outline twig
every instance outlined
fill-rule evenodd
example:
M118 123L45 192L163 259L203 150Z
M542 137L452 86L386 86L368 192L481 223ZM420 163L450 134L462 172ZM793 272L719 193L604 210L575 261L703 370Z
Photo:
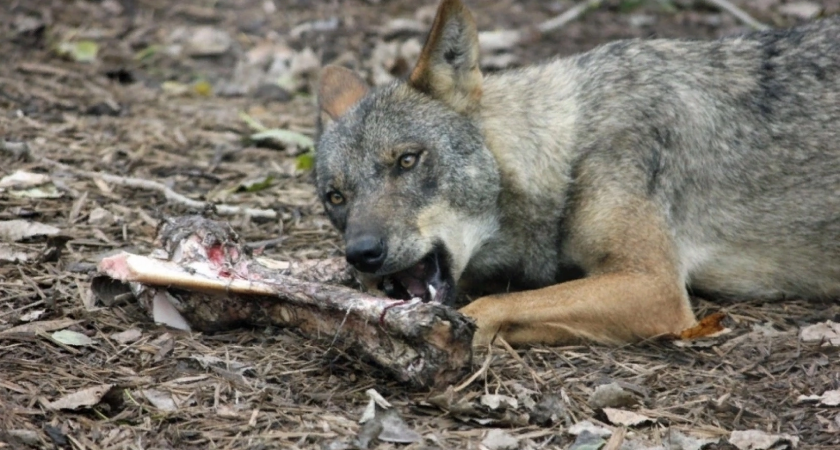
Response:
M752 17L746 12L727 0L703 0L707 3L727 12L732 15L737 19L752 28L758 30L767 30L771 28L767 25L763 24Z
M582 16L586 11L600 7L603 1L604 0L587 0L577 4L561 14L553 18L538 25L537 28L541 33L548 33L558 29L575 20Z
M501 50L505 50L522 43L538 39L540 35L552 32L561 28L569 23L578 19L588 11L600 7L604 0L585 0L560 14L552 18L533 27L511 30L507 29L492 31L479 32L479 41L481 48L484 52L492 53Z
M536 382L537 382L541 385L545 385L545 381L538 375L534 369L527 364L524 360L515 350L509 343L500 336L496 336L496 341L500 343L505 349L521 366L529 371Z
M456 393L459 392L467 387L479 377L487 371L489 367L492 360L492 343L488 345L487 356L484 362L479 370L472 374L469 378L459 385L452 390Z
M218 215L232 215L241 214L258 218L275 219L277 215L276 211L265 209L257 209L221 204L215 204L194 200L176 192L165 185L155 181L131 177L124 177L101 172L88 171L74 168L46 158L39 158L40 162L62 169L80 176L91 178L98 178L113 184L126 187L156 191L162 193L168 201L179 204L198 210L202 210L212 205Z
M615 430L611 437L601 450L618 450L624 442L626 433L626 429L622 427Z

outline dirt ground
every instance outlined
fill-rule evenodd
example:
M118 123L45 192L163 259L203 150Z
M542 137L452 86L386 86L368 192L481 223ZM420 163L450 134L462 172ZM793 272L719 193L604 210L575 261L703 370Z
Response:
M276 218L237 214L224 216L244 238L275 259L296 260L342 255L340 241L324 216L311 187L307 137L313 137L315 115L311 85L321 64L337 62L356 68L377 84L408 72L435 5L404 0L185 0L4 0L0 6L0 178L19 170L46 176L34 187L0 187L0 221L30 220L17 237L5 233L0 242L0 448L168 449L356 448L377 434L369 448L602 448L644 449L759 448L840 448L840 410L829 401L801 401L799 397L840 389L840 347L801 341L800 330L807 325L840 320L840 303L720 304L695 299L699 315L725 311L731 334L685 347L660 341L621 348L580 346L477 350L470 372L480 376L448 392L410 391L368 364L282 329L241 329L218 334L183 333L154 324L132 303L106 307L91 300L90 283L98 259L119 250L148 253L160 218L197 211L149 186L117 182L116 176L151 181L194 200L274 211ZM557 31L485 56L488 70L586 50L612 39L635 37L714 38L748 29L731 15L692 0L608 0ZM529 27L570 9L571 1L468 0L482 31ZM780 0L746 0L735 2L765 24L784 26L840 11L837 0L785 3ZM398 443L359 422L371 389L378 391L412 432L399 435L413 443ZM612 417L593 393L607 384L621 393L606 405L645 416L637 421ZM249 137L260 129L292 131L291 136L262 140ZM786 437L762 444L757 436L732 433L753 430ZM53 334L63 329L73 333L74 343ZM35 223L53 227L34 232Z

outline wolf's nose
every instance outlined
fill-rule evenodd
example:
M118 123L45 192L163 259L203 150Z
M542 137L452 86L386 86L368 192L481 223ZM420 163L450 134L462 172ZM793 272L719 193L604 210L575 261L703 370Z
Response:
M376 272L384 263L386 256L386 246L382 239L372 235L362 235L349 240L346 247L346 260L360 271L365 272Z

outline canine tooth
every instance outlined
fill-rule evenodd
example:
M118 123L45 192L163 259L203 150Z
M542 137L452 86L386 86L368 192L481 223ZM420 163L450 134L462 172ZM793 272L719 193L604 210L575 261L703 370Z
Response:
M429 283L428 288L430 295L430 301L434 301L436 296L436 289L430 284Z

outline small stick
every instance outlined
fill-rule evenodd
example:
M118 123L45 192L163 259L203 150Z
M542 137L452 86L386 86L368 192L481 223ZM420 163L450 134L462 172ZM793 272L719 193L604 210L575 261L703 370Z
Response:
M74 168L47 158L37 158L41 162L62 169L77 175L92 178L99 178L106 182L126 187L156 191L162 193L167 200L173 203L180 204L198 210L203 210L209 206L213 206L218 215L230 215L243 214L251 217L273 219L277 217L276 211L264 209L258 209L222 204L215 204L194 200L176 192L165 185L155 181L131 177L124 177L101 172L88 171Z
M738 20L756 30L769 30L771 27L756 20L743 10L727 0L703 0L707 3L733 15Z

